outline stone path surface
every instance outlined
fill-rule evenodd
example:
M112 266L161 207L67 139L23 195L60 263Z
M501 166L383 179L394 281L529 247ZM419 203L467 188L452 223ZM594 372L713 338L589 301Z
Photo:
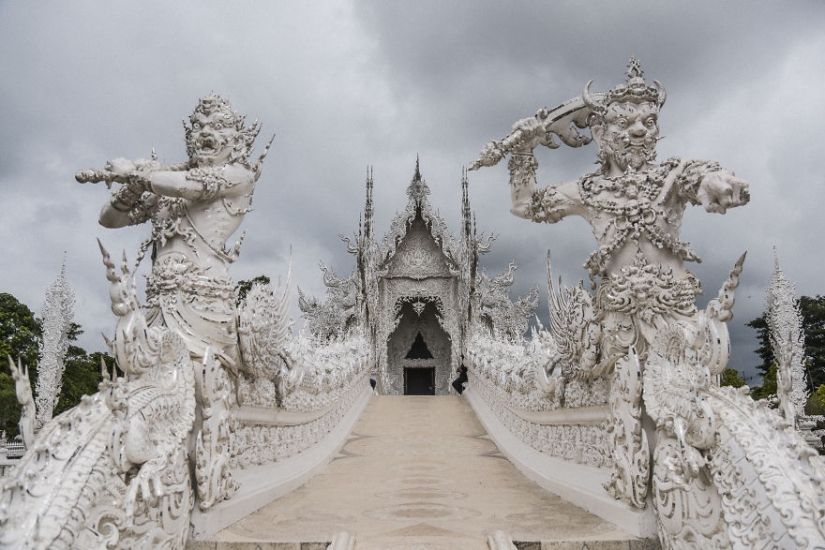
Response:
M328 541L343 531L355 536L357 550L403 548L487 549L487 537L498 530L507 533L514 541L545 542L544 548L582 548L584 540L605 547L630 548L632 536L535 485L504 458L482 427L468 403L459 396L374 396L339 455L318 475L304 485L215 535L216 547L241 547L243 543L262 543L261 548L276 547L270 543ZM521 548L542 548L533 544Z

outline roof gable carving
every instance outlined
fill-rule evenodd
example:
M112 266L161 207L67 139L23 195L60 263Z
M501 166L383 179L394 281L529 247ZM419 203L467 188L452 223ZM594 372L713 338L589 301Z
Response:
M421 176L417 161L415 174L407 189L408 203L404 211L396 215L391 224L390 229L383 239L380 251L381 264L387 269L393 266L392 260L397 254L417 219L421 221L421 227L423 232L427 233L440 252L449 275L458 275L458 245L449 231L446 223L437 211L433 209L427 198L430 193L429 188ZM424 244L418 235L408 246L413 250L413 243Z
M427 229L423 220L418 217L414 219L393 256L388 261L387 277L407 277L415 279L422 279L430 277L451 277L451 272L449 263L435 239Z

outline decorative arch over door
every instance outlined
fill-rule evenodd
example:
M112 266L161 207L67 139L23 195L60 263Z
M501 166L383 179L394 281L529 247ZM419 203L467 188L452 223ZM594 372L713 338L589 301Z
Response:
M409 371L415 369L432 369L433 394L448 394L452 365L452 355L451 336L443 329L436 301L398 299L397 324L387 340L387 374L392 386L391 391L396 394L407 393L407 384L410 380ZM413 377L417 380L424 374L416 372Z

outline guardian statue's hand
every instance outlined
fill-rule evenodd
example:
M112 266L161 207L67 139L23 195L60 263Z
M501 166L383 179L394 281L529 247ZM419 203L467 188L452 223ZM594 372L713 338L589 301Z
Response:
M543 126L543 122L537 116L533 116L518 121L513 124L511 135L514 139L513 152L522 154L529 153L539 145L547 145L547 139L546 130Z
M130 160L123 158L116 158L107 162L104 168L107 171L119 176L128 176L133 174L137 170L137 166Z
M749 202L749 187L747 182L727 171L719 171L708 174L703 178L698 191L698 199L708 212L725 213L728 208L745 205Z

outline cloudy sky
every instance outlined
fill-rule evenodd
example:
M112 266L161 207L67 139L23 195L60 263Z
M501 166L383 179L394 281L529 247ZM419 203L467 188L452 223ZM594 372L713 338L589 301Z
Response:
M98 2L77 1L0 2L0 179L2 250L0 286L39 313L46 289L58 274L65 253L67 274L77 296L75 320L87 330L80 343L89 351L104 348L101 332L111 333L115 319L108 308L107 287L95 239L100 238L112 253L133 256L150 229L145 226L106 231L97 224L97 214L108 193L104 185L76 184L74 173L117 157L147 158L154 147L160 159L171 163L186 159L181 124L201 97L213 91L232 101L234 109L264 123L257 152L272 133L277 134L255 194L255 211L246 217L247 240L232 273L236 280L267 274L274 279L286 274L290 246L295 280L307 293L323 294L318 262L322 260L347 275L354 265L337 235L355 232L363 203L366 166L374 166L377 231L383 235L396 211L403 209L417 156L434 203L456 233L458 229L461 173L487 141L505 136L513 122L574 97L591 78L594 91L606 91L622 81L629 56L640 58L648 80L657 79L669 90L661 121L660 159L676 156L717 160L751 183L751 204L720 217L692 207L686 215L683 236L705 260L692 268L712 298L740 253L749 251L732 323L735 368L746 371L756 363L754 332L742 325L761 313L777 247L782 268L802 295L825 294L820 240L825 230L822 142L825 119L825 4L816 1L668 2L624 2L362 1ZM499 234L492 252L482 261L494 273L514 259L519 265L515 294L537 285L546 296L545 255L551 249L556 269L569 285L587 276L581 266L595 244L588 225L579 218L553 225L532 224L509 214L506 164L471 173L470 196L482 232ZM595 147L567 148L540 153L540 184L556 184L593 170ZM539 312L547 317L544 297Z

